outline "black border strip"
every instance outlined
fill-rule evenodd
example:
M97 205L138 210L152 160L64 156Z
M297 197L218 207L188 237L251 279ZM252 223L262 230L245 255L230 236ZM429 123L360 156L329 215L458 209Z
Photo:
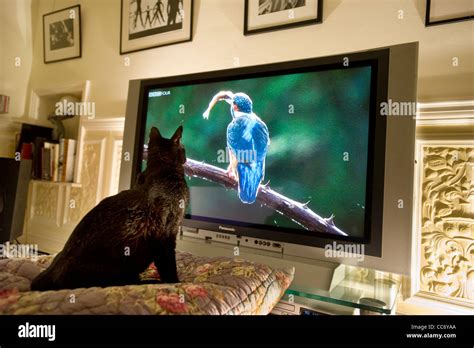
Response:
M275 345L289 347L300 347L303 342L305 347L334 346L339 347L356 346L365 347L373 345L377 347L424 346L432 348L440 345L452 347L472 347L472 316L407 315L389 316L375 316L369 315L355 316L309 315L232 316L186 315L116 315L73 315L67 316L19 315L17 316L0 316L0 326L2 330L0 341L2 348L20 347L62 347L66 344L75 347L103 347L110 344L122 346L139 347L145 344L149 347L160 347L168 343L170 347L185 346L200 346L207 347L215 344L219 347L235 346L240 347ZM55 341L51 342L46 338L18 338L19 327L27 322L31 325L55 325ZM441 335L456 335L452 337L422 337L431 334Z

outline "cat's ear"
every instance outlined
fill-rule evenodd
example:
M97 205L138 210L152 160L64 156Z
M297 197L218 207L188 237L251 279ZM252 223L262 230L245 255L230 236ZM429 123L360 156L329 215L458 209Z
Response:
M182 126L179 126L175 132L171 139L175 144L179 144L181 140L182 136L183 128Z
M149 135L150 141L156 141L162 138L162 137L157 127L152 127Z

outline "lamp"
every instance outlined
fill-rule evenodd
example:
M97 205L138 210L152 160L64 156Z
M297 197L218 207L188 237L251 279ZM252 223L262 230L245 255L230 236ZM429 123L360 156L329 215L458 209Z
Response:
M55 141L60 141L60 139L64 138L65 133L65 129L62 121L66 119L73 118L75 115L75 106L79 99L74 96L67 95L60 98L58 102L55 105L55 112L48 116L48 120L54 125L52 135L52 139Z

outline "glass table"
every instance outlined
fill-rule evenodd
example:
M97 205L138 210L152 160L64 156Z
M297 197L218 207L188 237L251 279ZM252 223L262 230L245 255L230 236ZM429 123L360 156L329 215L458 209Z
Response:
M390 314L394 312L396 303L401 287L401 280L400 276L352 266L340 265L335 271L330 288L325 290L316 288L292 286L286 291L283 300L290 302L295 301L293 297L301 297L307 299L325 302L359 309L360 314Z

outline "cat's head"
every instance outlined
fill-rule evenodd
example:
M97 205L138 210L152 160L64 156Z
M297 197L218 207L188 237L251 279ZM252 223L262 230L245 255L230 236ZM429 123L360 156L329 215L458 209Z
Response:
M173 135L170 139L164 138L156 127L152 127L150 133L149 138L147 160L148 161L147 166L149 167L158 166L162 167L166 166L170 167L181 168L186 161L185 149L181 142L183 127L179 126Z

